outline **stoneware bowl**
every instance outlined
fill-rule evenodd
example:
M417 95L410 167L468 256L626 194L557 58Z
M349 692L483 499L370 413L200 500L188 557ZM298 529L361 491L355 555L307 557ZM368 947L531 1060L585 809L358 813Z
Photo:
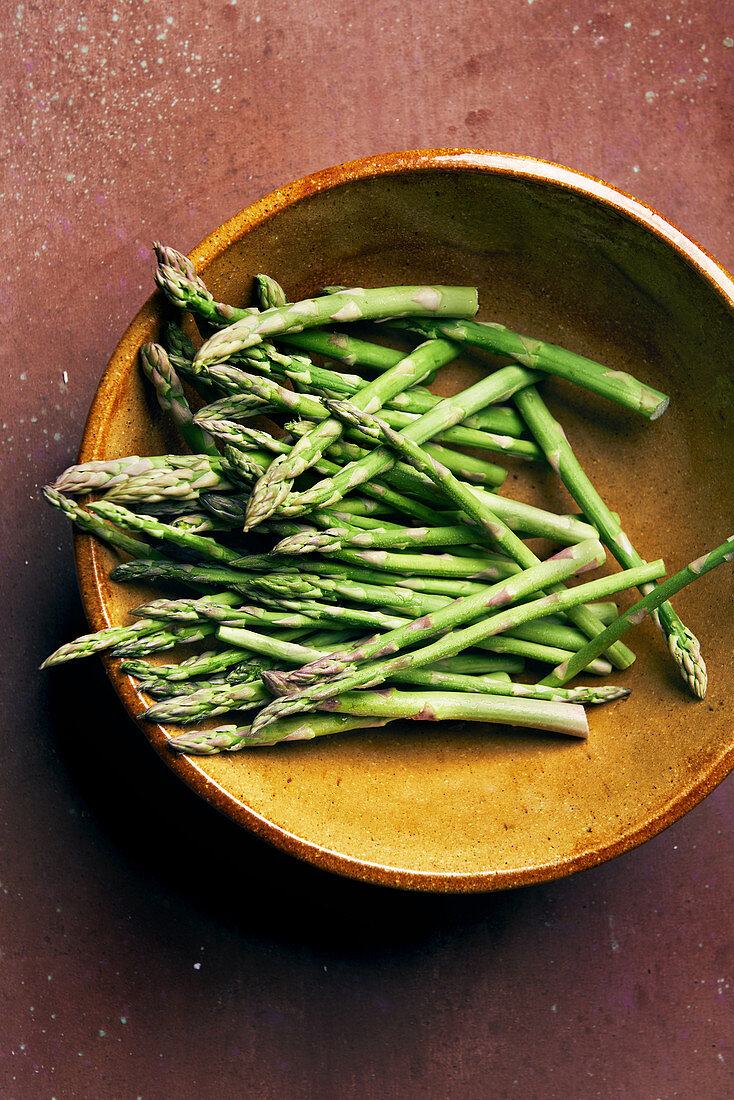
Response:
M273 192L214 231L191 255L217 299L249 305L255 272L269 272L281 281L293 301L331 284L461 283L479 286L482 319L495 319L515 330L565 346L619 370L627 370L671 396L669 411L653 424L566 383L549 381L545 391L592 478L646 560L663 557L670 573L731 535L733 507L734 284L724 270L694 242L652 209L598 180L530 158L467 150L431 150L375 156L318 173ZM675 603L686 624L701 638L711 680L705 701L690 698L649 619L627 637L639 659L612 679L633 689L629 700L589 710L591 732L587 742L501 727L407 722L310 742L205 758L175 757L166 748L166 730L144 723L140 729L175 772L195 791L245 827L299 857L343 875L403 888L438 891L483 891L543 881L591 867L641 843L673 822L713 790L734 764L732 628L734 604L731 568L723 567L683 592ZM160 426L141 384L136 361L139 345L158 336L166 305L155 293L130 325L104 374L86 425L80 460L166 452L177 444ZM129 621L126 612L151 593L118 588L106 578L115 557L83 536L75 545L82 596L93 628ZM576 509L549 471L511 466L508 491L564 512ZM107 671L132 716L145 706L132 681L109 659ZM477 362L439 378L439 393L477 376Z

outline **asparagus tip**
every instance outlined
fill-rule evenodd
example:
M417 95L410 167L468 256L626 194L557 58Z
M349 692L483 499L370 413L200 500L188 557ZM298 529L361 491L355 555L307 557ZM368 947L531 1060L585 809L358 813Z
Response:
M261 679L270 693L274 696L279 697L288 694L294 690L289 682L287 674L281 671L275 670L266 670L261 673Z
M700 651L700 644L697 639L688 628L683 626L683 638L678 634L671 634L669 638L669 648L674 659L679 668L682 677L695 697L702 700L706 695L708 679L706 665Z

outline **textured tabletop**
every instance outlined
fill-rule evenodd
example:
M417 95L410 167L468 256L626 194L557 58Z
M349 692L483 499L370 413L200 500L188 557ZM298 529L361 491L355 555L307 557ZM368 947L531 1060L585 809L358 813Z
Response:
M410 894L339 880L270 849L201 804L159 761L120 706L96 661L41 674L37 665L52 648L85 629L66 522L39 501L39 488L75 459L87 411L108 356L151 287L151 241L157 237L186 252L223 220L285 182L362 155L411 148L468 147L532 155L600 177L653 206L734 271L732 234L734 10L719 0L560 2L553 0L444 0L219 1L93 0L82 5L9 2L0 13L1 226L4 249L1 424L4 516L0 563L4 621L0 785L0 1093L5 1099L251 1097L261 1100L465 1098L723 1100L734 1095L734 982L732 945L734 789L730 778L677 824L640 848L582 875L516 891L463 897Z

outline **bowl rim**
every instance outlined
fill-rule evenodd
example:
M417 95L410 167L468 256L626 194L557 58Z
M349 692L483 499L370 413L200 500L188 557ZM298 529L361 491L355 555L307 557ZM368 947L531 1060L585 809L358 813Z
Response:
M696 779L659 809L610 843L543 863L478 873L422 871L355 858L290 832L238 800L203 771L194 757L171 754L164 728L132 717L146 705L132 678L119 670L119 661L102 654L103 666L127 711L163 760L193 791L232 820L287 853L330 872L374 884L410 890L451 893L485 892L549 881L592 868L642 844L674 823L716 788L734 767L734 740L695 775ZM442 171L483 172L550 183L612 207L664 241L691 264L734 310L734 279L701 245L652 207L603 180L553 162L519 154L464 148L415 149L375 154L328 167L280 187L241 210L207 235L188 255L198 267L217 259L233 241L301 200L346 183L409 172ZM159 290L148 298L125 331L105 368L86 420L77 461L84 462L101 456L104 439L104 424L116 402L117 386L157 317L163 300ZM90 626L95 631L111 625L101 593L108 582L103 552L90 536L74 532L74 551L79 589Z

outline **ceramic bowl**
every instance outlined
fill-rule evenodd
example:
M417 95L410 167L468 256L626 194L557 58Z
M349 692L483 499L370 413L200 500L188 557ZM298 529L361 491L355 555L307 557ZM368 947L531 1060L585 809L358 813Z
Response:
M734 286L725 271L694 242L652 209L598 180L531 158L468 150L431 150L375 156L318 173L275 191L220 226L190 254L217 299L249 304L255 272L266 271L280 280L293 300L332 284L461 283L480 287L481 317L570 348L618 370L627 370L671 396L670 410L653 424L566 383L550 381L545 388L587 470L646 560L663 557L671 573L731 534L733 503ZM680 615L702 641L711 681L705 702L690 698L649 620L627 637L639 657L630 669L613 677L633 690L626 701L591 710L588 742L462 723L401 723L318 741L206 758L175 757L165 746L167 730L142 723L142 731L181 779L231 818L290 853L336 873L397 887L437 891L483 891L532 883L586 869L641 843L680 817L721 781L734 764L732 628L734 605L731 570L720 569L683 592L675 602ZM140 343L156 338L167 306L155 293L130 324L104 374L87 421L80 459L165 452L176 445L151 415L135 361ZM86 538L77 537L76 553L83 600L93 628L128 621L126 612L148 594L116 586L106 578L114 557ZM566 512L576 509L548 471L512 469L506 483L511 492ZM132 681L107 659L108 674L132 716L145 706ZM443 393L476 375L476 366L442 376Z

